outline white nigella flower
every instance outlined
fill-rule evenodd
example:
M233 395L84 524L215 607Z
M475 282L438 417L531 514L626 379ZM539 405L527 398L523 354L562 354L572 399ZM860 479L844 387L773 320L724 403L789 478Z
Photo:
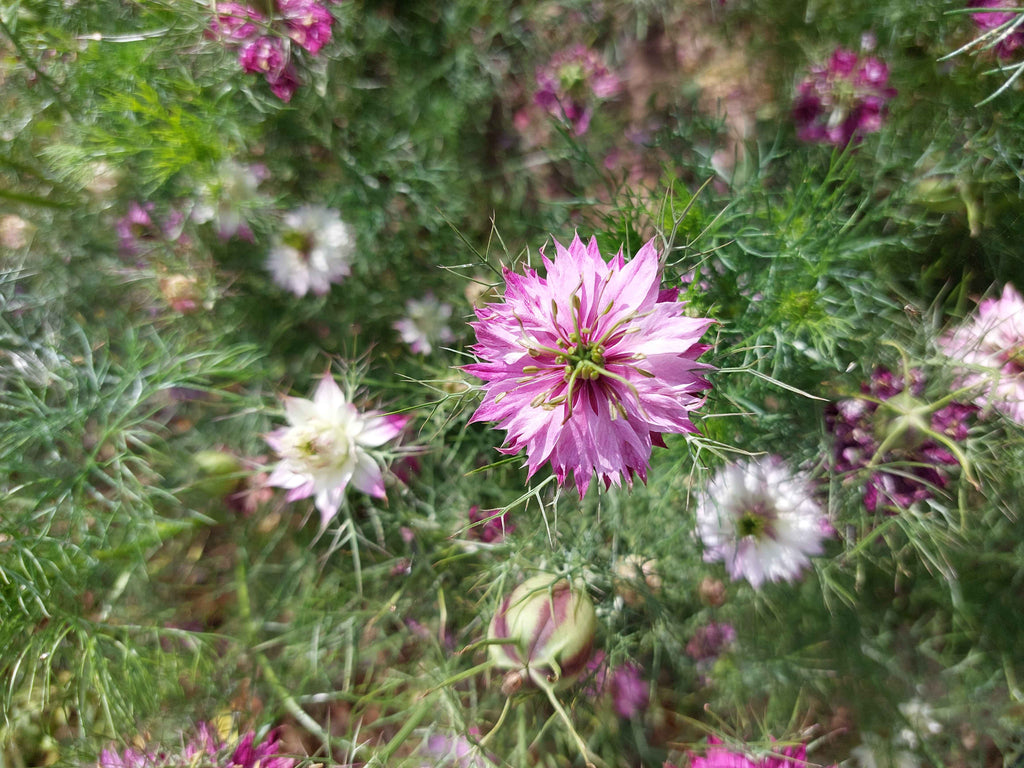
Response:
M213 221L221 238L226 240L236 236L252 241L252 233L246 220L246 215L260 200L258 185L267 171L261 166L245 165L229 158L221 163L214 178L208 181L201 187L198 201L192 213L193 219L199 223Z
M284 230L278 237L268 259L268 267L276 283L301 297L311 290L318 295L327 294L331 283L341 282L350 272L350 263L356 249L356 240L352 228L340 219L339 211L321 206L307 205L290 212L285 217Z
M327 372L317 387L312 399L285 397L285 413L290 426L278 429L264 438L282 459L268 478L268 485L288 489L287 500L292 501L313 496L324 527L338 512L348 483L376 498L385 498L382 470L378 459L371 450L398 436L408 420L406 416L381 414L377 411L360 412L349 402L331 375Z
M401 335L403 341L408 344L413 352L419 354L429 354L435 343L449 343L454 340L454 335L447 323L453 312L452 305L438 300L429 292L420 299L409 299L406 303L407 316L395 322L393 326Z
M822 540L831 534L831 529L812 493L813 489L807 478L801 474L792 472L779 457L756 459L724 467L708 484L696 509L697 529L705 548L704 561L723 561L732 579L746 578L756 590L766 581L794 580L809 563L810 556L823 553Z

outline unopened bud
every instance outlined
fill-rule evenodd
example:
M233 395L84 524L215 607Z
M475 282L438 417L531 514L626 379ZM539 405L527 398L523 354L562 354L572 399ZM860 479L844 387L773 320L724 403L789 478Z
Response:
M504 599L489 627L488 640L508 640L490 645L490 655L498 667L515 671L505 681L509 694L534 674L540 674L548 682L560 687L571 684L585 668L591 655L596 626L596 612L584 588L572 585L567 579L557 579L551 575L540 575L524 581Z

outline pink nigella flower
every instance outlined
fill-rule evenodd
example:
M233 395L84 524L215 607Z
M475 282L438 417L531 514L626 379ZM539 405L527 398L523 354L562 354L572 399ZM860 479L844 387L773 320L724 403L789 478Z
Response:
M593 111L593 102L613 97L621 87L621 81L608 70L599 54L583 45L579 44L555 54L546 66L539 68L536 75L538 89L534 98L536 103L557 118L567 120L576 135L582 135L588 130Z
M292 501L314 496L323 528L339 511L346 488L350 483L363 492L377 498L385 498L385 491L380 461L373 450L398 436L409 419L403 415L384 415L377 411L359 412L346 397L328 371L319 383L312 400L293 397L285 398L285 412L290 426L278 429L264 438L282 459L268 479L268 485L288 489L287 500Z
M180 765L232 768L293 768L297 760L280 755L281 747L276 731L272 731L262 740L257 743L255 733L250 731L237 742L227 742L220 738L208 724L200 723L197 736L189 740L178 750L171 751L157 750L145 752L129 748L119 753L110 749L101 751L97 768L163 768Z
M217 2L216 7L216 14L211 21L208 36L230 43L239 44L256 36L259 32L260 27L265 21L264 16L254 9L236 2Z
M314 0L279 0L278 8L285 20L287 27L287 33L292 40L311 54L315 55L331 40L333 17L327 9Z
M956 446L966 440L968 433L968 419L977 411L974 406L953 401L930 404L923 400L926 385L921 371L911 370L906 378L879 366L862 388L862 396L838 401L826 411L826 422L835 437L834 469L839 472L851 472L877 466L865 483L864 500L866 510L873 512L877 509L905 509L915 502L931 498L935 490L945 488L949 479L948 468L960 464L962 456Z
M802 768L809 765L806 759L806 747L802 745L785 747L765 755L749 755L742 752L735 752L720 746L723 742L712 736L708 736L708 749L703 757L690 753L690 768Z
M595 674L586 691L591 696L605 695L609 696L618 715L624 718L632 718L647 709L650 693L650 686L644 678L640 667L629 661L614 667L607 665L605 653L598 650L587 664L587 668Z
M155 215L155 207L152 202L138 203L133 201L129 204L128 212L115 223L115 229L119 240L121 253L127 256L139 255L154 245L160 243L171 243L181 240L184 221L183 214L176 210L170 210L162 221Z
M713 320L685 317L676 290L660 290L659 258L651 240L629 262L625 261L621 251L606 264L593 237L587 246L576 236L568 248L555 241L556 259L550 260L541 252L547 276L542 279L533 268L520 275L507 268L503 270L506 283L504 301L477 309L475 354L482 361L465 367L466 371L484 380L485 396L472 421L494 421L508 433L502 453L514 454L525 448L530 477L549 459L560 484L571 470L580 497L586 493L595 471L607 488L639 475L645 482L653 444L663 445L662 433L696 432L688 414L702 403L700 393L711 385L701 375L712 367L696 360L709 347L698 342Z
M887 103L896 93L895 89L886 86L890 71L885 63L874 57L861 58L854 52L840 48L835 50L826 66L814 66L809 71L809 76L799 84L793 108L793 116L800 140L827 143L841 147L865 133L877 132L881 127L887 111Z
M496 510L481 510L478 505L473 505L468 512L468 517L470 525L466 532L468 538L488 543L500 542L507 535L515 531L515 525L510 521L508 512L500 512Z
M986 33L1007 26L1003 32L995 34L998 41L995 46L995 51L1000 58L1008 58L1019 48L1024 44L1024 26L1019 25L1010 28L1010 24L1019 14L1014 10L1019 5L1011 0L970 0L968 7L980 10L970 16L981 32Z
M992 406L1019 424L1024 424L1024 299L1011 284L1006 284L999 299L984 299L979 303L975 317L940 339L939 345L946 354L972 368L963 378L963 385L979 387L980 392L974 400L980 407Z
M261 36L246 43L239 52L239 62L245 72L263 74L273 93L284 102L289 102L299 83L293 66L289 60L282 39L271 36Z

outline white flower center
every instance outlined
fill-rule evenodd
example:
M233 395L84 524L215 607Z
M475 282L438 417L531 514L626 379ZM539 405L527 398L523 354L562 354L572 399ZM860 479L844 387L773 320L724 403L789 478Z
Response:
M282 441L282 455L295 464L311 472L343 468L354 456L356 449L355 436L347 422L314 419L288 430Z

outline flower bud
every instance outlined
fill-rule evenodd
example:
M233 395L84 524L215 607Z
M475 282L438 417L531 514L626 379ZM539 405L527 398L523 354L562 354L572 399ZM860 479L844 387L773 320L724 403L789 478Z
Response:
M489 626L488 639L510 641L490 645L490 655L498 667L515 671L507 676L501 690L507 694L514 693L525 680L538 674L558 688L571 684L584 669L591 655L596 626L596 613L592 602L584 589L573 585L566 579L556 579L548 574L530 578L517 587L505 598Z

